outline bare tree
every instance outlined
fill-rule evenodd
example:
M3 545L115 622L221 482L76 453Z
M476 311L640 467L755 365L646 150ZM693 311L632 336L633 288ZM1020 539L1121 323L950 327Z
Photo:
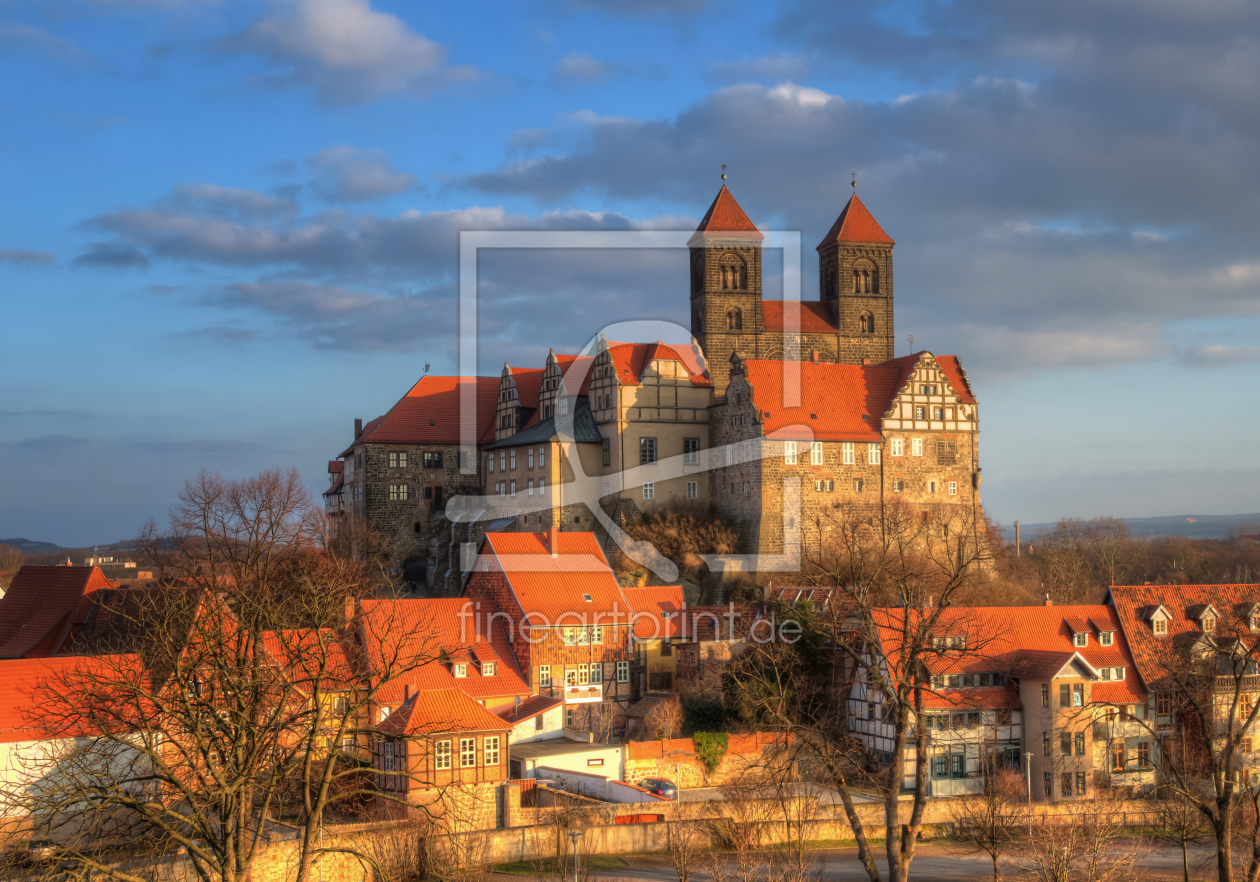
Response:
M695 868L705 844L703 827L697 821L693 803L686 803L677 799L666 813L667 837L666 852L671 864L674 868L680 882L688 882Z
M25 556L17 547L7 544L0 544L0 597L6 592L14 577L25 561Z
M1196 805L1181 794L1169 791L1164 797L1150 800L1153 813L1152 821L1148 826L1148 837L1155 842L1180 848L1183 859L1183 882L1190 882L1189 867L1189 846L1211 840L1211 830L1204 815Z
M1040 882L1116 882L1134 878L1136 860L1145 850L1144 842L1123 826L1120 810L1107 798L1076 805L1070 814L1034 816L1030 834L1023 847L1016 855L1016 864Z
M1021 823L1026 819L1028 808L1023 802L1025 783L1023 777L1014 771L996 769L989 763L985 769L979 792L957 799L950 812L953 825L952 840L969 852L985 852L992 861L994 882L1001 882L1000 858L1019 837Z
M680 701L674 700L669 700L664 702L652 717L655 722L657 734L661 737L667 739L676 737L681 733L685 718L684 712Z
M818 581L844 589L831 592L827 602L774 609L780 635L771 640L759 635L730 667L726 701L750 725L791 734L791 752L818 765L838 792L857 842L859 859L872 882L881 880L865 822L856 809L852 787L865 785L875 790L884 807L882 829L891 880L906 881L928 798L927 757L928 738L924 713L924 692L932 689L927 659L956 660L967 653L982 655L996 635L986 632L961 611L951 609L957 595L979 576L992 558L983 520L971 507L942 506L928 515L904 506L867 507L837 506L818 527L824 536L823 552L808 563ZM857 683L887 731L880 749L881 760L852 734L847 702ZM911 799L901 799L908 763L914 768Z

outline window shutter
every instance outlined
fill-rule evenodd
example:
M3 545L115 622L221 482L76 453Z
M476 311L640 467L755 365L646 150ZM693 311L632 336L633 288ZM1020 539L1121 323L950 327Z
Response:
M530 680L529 684L534 694L538 693L540 689L539 670L539 666L535 665L530 667Z

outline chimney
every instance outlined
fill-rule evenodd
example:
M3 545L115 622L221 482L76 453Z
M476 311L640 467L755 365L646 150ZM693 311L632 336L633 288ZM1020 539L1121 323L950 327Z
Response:
M818 363L819 358L817 350L811 350L810 361L814 363Z
M348 597L345 599L344 610L344 623L347 627L353 622L355 615L355 601L353 597Z
M404 685L404 704L410 700L410 685Z
M547 544L550 554L553 558L558 557L559 553L558 545L559 541L558 536L559 531L557 526L553 524L548 530Z
M355 418L354 423L354 437L357 441L362 435L362 430L363 422L361 418Z
M872 363L870 357L862 357L862 366L868 366Z
M1050 597L1048 591L1045 595L1044 605L1047 607L1053 606L1053 602Z

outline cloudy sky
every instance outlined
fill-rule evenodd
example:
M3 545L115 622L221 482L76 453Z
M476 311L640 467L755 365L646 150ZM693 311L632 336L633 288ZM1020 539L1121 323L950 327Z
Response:
M763 229L802 230L805 291L817 290L813 248L848 197L850 177L896 244L897 349L959 354L981 400L984 499L999 521L1260 511L1260 6L1250 0L1061 0L1057 2L800 0L783 5L729 0L532 0L494 5L352 0L7 0L0 10L0 294L6 307L0 356L0 449L8 466L0 499L0 534L71 544L114 541L165 510L182 480L204 466L235 476L292 463L322 490L325 464L351 438L353 418L383 413L431 363L435 373L454 370L458 231L689 229L709 205L726 162L732 191ZM540 365L548 347L573 352L613 320L688 321L686 256L676 252L500 252L484 255L478 268L481 370Z

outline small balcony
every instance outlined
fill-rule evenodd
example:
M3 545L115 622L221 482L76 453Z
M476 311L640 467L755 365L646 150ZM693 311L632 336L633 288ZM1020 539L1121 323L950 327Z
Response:
M603 689L601 685L591 685L563 686L563 697L566 703L572 704L579 703L591 703L603 700Z
M1242 676L1240 691L1246 693L1260 692L1260 674ZM1235 690L1236 678L1232 676L1217 676L1216 681L1216 693L1231 693Z
M1093 721L1093 739L1103 741L1141 736L1150 734L1141 722L1134 720L1123 720L1118 717L1110 720L1100 719Z

